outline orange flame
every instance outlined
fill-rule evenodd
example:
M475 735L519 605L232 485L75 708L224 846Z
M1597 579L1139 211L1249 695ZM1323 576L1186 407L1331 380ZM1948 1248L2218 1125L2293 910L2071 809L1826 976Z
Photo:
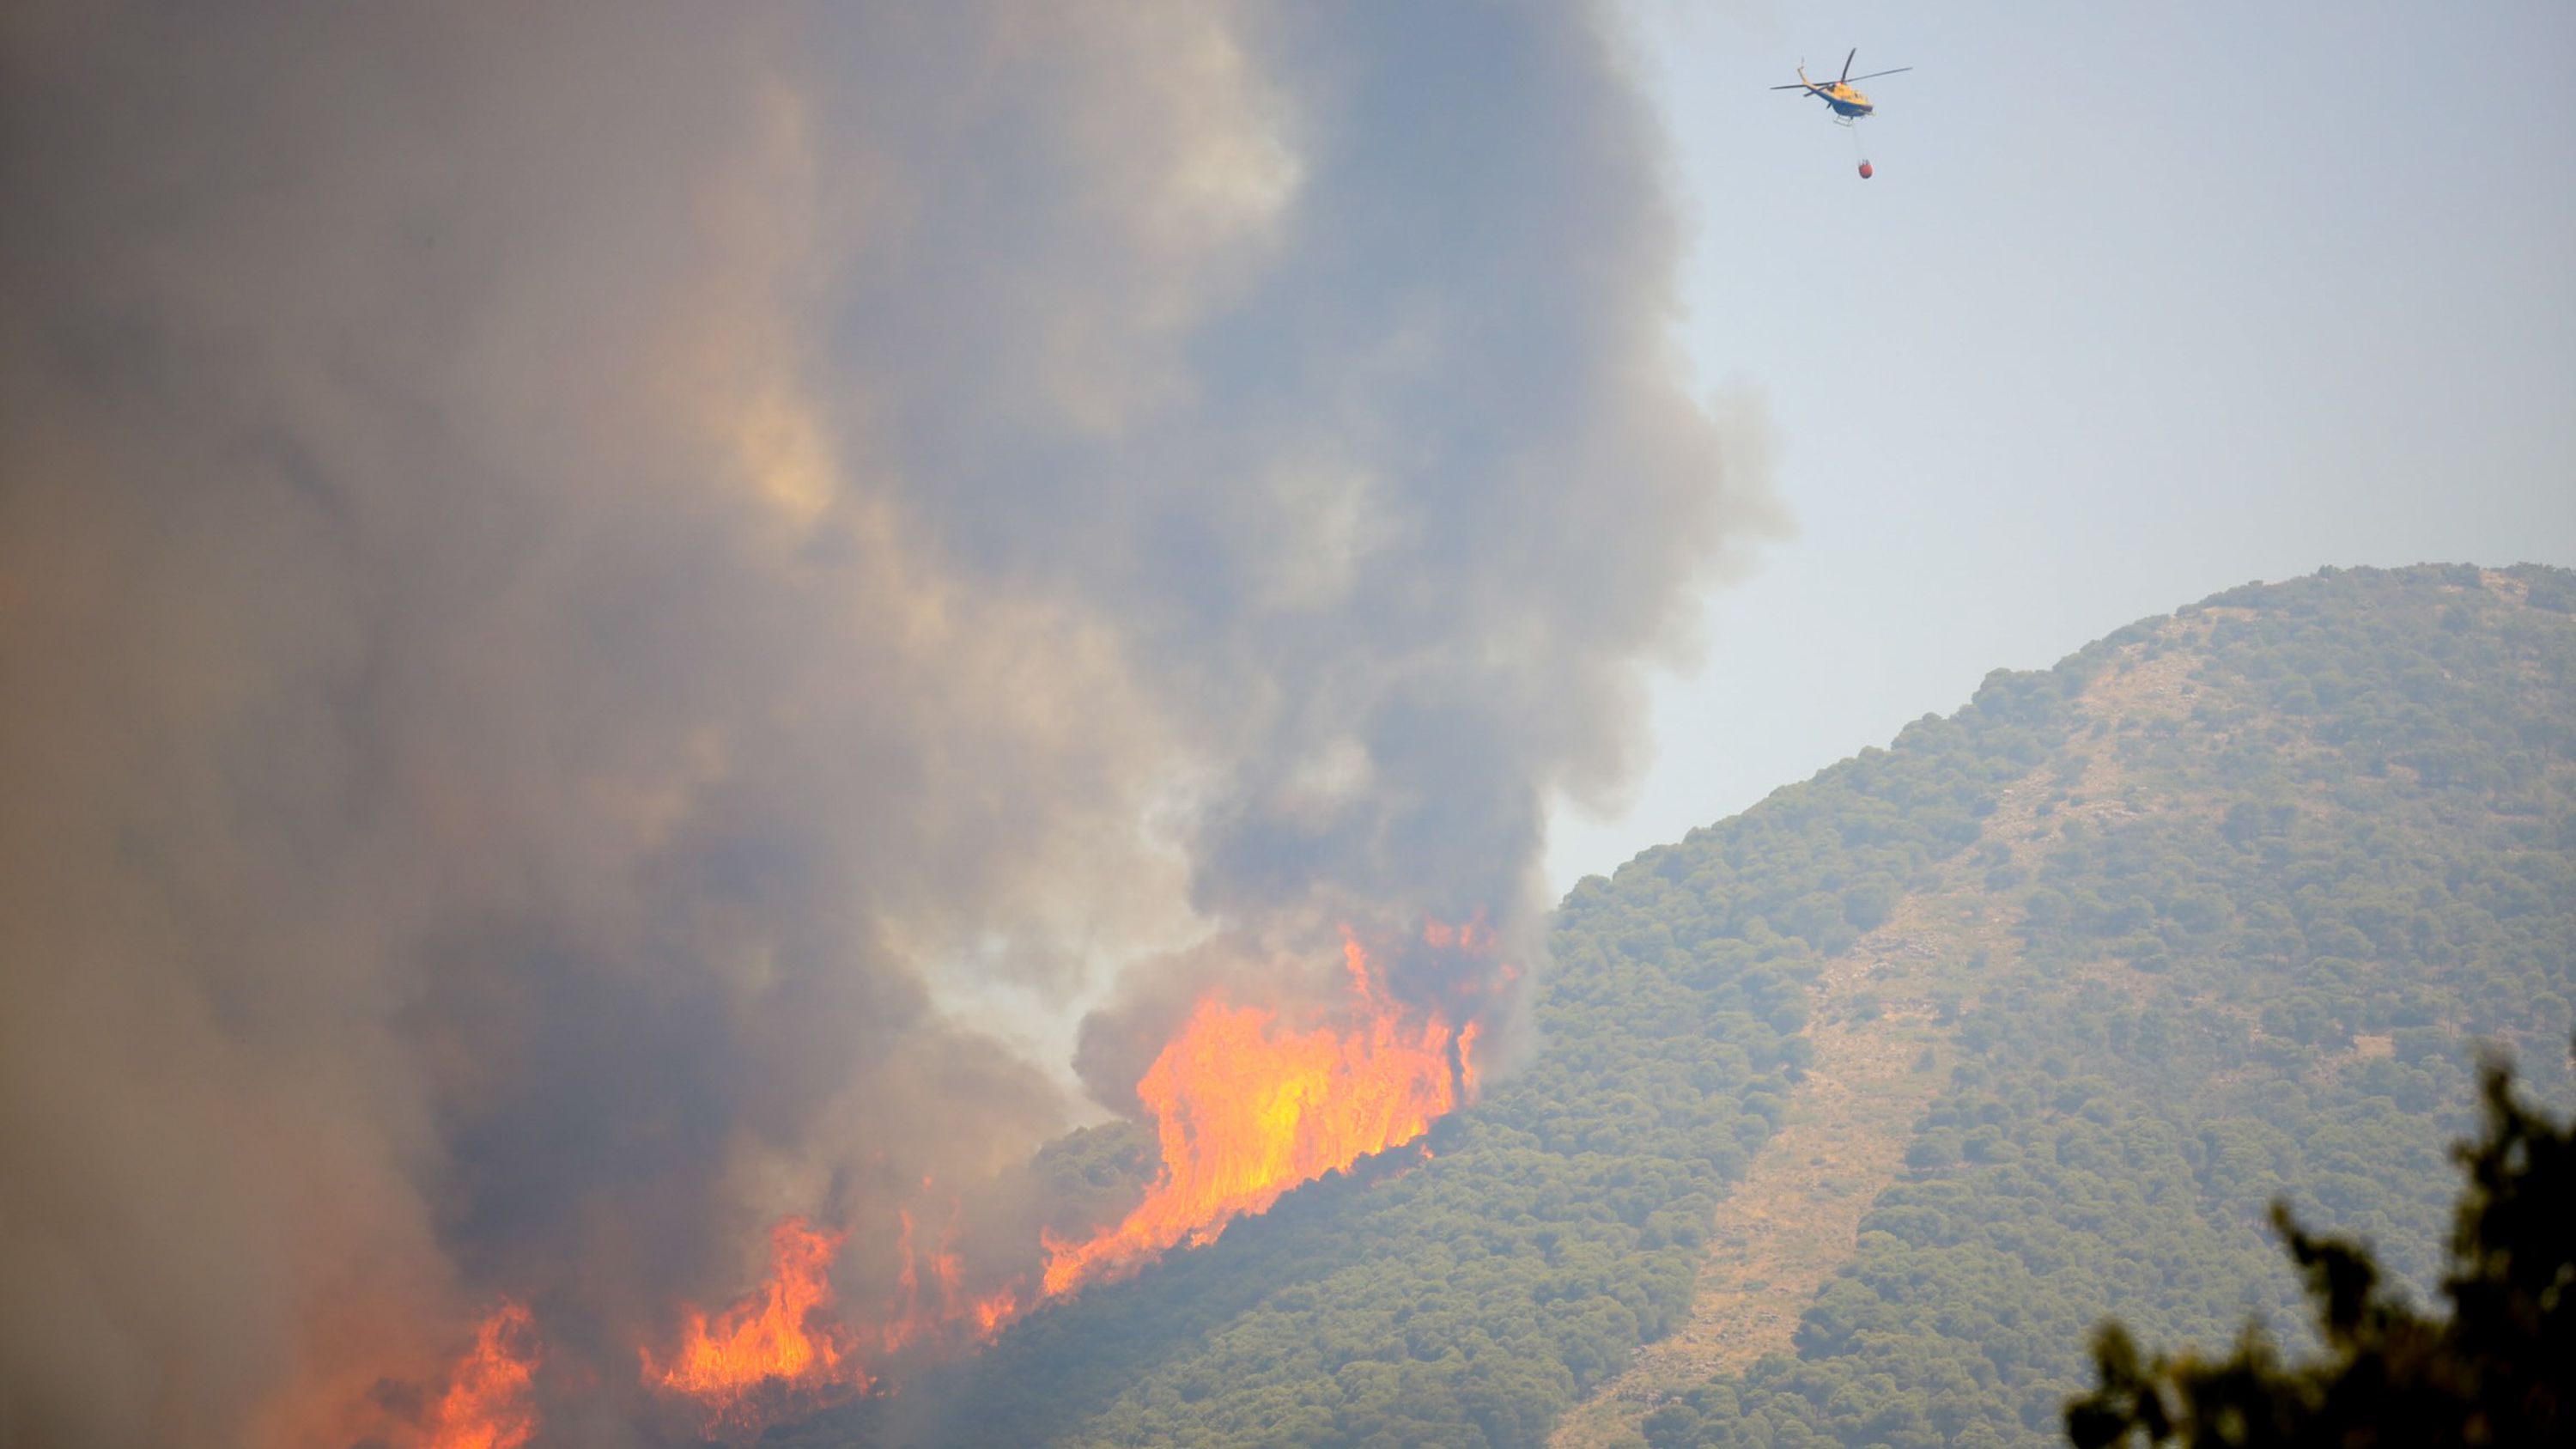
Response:
M704 1311L690 1306L680 1354L667 1366L657 1364L648 1349L641 1354L644 1384L693 1397L706 1411L709 1430L757 1431L780 1408L791 1403L812 1407L869 1391L874 1380L853 1357L847 1331L832 1321L813 1322L834 1300L828 1271L847 1234L813 1230L803 1218L790 1216L772 1230L772 1277L760 1292L737 1302L713 1321Z
M1364 949L1346 934L1344 959L1352 980L1351 1024L1291 1029L1273 1011L1204 998L1138 1084L1138 1095L1157 1120L1163 1166L1144 1201L1119 1224L1082 1243L1048 1236L1044 1293L1063 1295L1093 1280L1130 1272L1178 1245L1211 1243L1238 1215L1263 1213L1290 1188L1422 1136L1435 1119L1458 1107L1472 1080L1472 1031L1454 1031L1438 1012L1411 1012L1384 998Z
M1422 936L1425 943L1438 948L1458 950L1476 956L1490 955L1496 944L1496 934L1486 922L1483 912L1479 911L1465 923L1454 925L1434 919L1426 920Z
M537 1358L532 1315L522 1304L505 1303L480 1326L474 1348L458 1363L431 1419L424 1449L520 1449L535 1435L539 1417L530 1399Z
M913 1212L900 1211L895 1296L871 1326L855 1330L832 1316L835 1296L828 1273L848 1234L819 1231L797 1216L784 1219L772 1231L773 1270L767 1285L714 1318L692 1306L679 1355L666 1366L641 1353L645 1386L696 1400L709 1434L747 1439L789 1412L807 1412L873 1392L888 1391L882 1359L926 1347L956 1350L990 1341L1024 1312L1018 1280L982 1298L969 1298L955 1246L957 1205L953 1204L937 1250L917 1250Z
M968 1316L973 1325L973 1337L978 1344L988 1344L995 1340L1004 1328L1021 1316L1025 1309L1019 1298L1020 1284L1016 1279L1013 1284L995 1293L972 1301L968 1306Z
M895 1299L876 1335L888 1355L924 1344L953 1349L990 1342L1026 1310L1020 1299L1020 1279L982 1297L967 1296L961 1258L955 1247L958 1205L952 1202L949 1222L943 1230L939 1250L915 1253L913 1215L907 1211L898 1213L900 1262ZM917 1264L926 1259L935 1288L935 1301L925 1301Z

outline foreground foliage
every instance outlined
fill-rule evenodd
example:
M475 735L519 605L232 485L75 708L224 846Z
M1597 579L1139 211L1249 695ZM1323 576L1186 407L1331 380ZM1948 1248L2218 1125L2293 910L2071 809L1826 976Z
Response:
M2117 1324L2105 1328L2095 1347L2099 1387L2067 1408L2067 1432L2079 1449L2105 1449L2122 1443L2293 1446L2556 1444L2576 1438L2576 1125L2555 1124L2516 1101L2508 1073L2499 1065L2485 1075L2483 1135L2457 1152L2471 1182L2459 1206L2443 1293L2453 1308L2448 1318L2429 1317L2389 1291L2366 1244L2308 1235L2283 1208L2275 1216L2305 1281L2325 1350L2307 1362L2289 1365L2256 1326L2224 1360L2160 1356L2142 1365L2134 1340Z

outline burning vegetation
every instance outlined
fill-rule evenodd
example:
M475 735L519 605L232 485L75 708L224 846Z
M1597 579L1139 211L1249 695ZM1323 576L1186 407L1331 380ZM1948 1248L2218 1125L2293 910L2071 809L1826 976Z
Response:
M870 1326L856 1326L839 1311L832 1273L850 1234L819 1229L800 1217L785 1218L772 1229L770 1275L762 1287L715 1315L689 1306L678 1350L667 1363L641 1349L641 1382L652 1393L693 1406L699 1428L713 1438L748 1439L782 1416L815 1411L889 1386L890 1364L908 1353L958 1353L989 1341L1021 1312L1017 1285L977 1297L962 1290L960 1258L950 1240L936 1249L916 1252L913 1213L899 1213L896 1292Z
M726 1442L749 1443L772 1424L897 1387L903 1362L970 1354L1038 1304L1136 1271L1173 1249L1212 1243L1235 1219L1264 1212L1295 1187L1417 1140L1474 1094L1478 1021L1470 1014L1401 1000L1366 947L1346 930L1341 983L1325 1003L1301 1007L1240 1005L1221 988L1205 991L1138 1081L1135 1093L1160 1145L1160 1166L1131 1211L1086 1238L1044 1233L1039 1293L1025 1292L1026 1276L982 1292L969 1290L953 1201L934 1244L922 1244L914 1210L898 1211L892 1289L873 1314L844 1304L834 1271L854 1251L851 1233L790 1215L770 1229L767 1278L755 1289L716 1311L684 1304L668 1355L639 1347L640 1385L691 1433ZM511 1302L486 1319L425 1421L419 1449L521 1449L536 1433L537 1328L528 1308ZM1422 945L1448 961L1452 994L1469 999L1508 979L1508 967L1490 969L1491 933L1432 924Z
M835 1296L829 1273L847 1234L817 1230L799 1217L778 1222L771 1234L771 1276L762 1288L714 1316L689 1307L678 1354L666 1365L642 1350L642 1379L648 1387L692 1399L704 1412L704 1426L712 1435L738 1431L750 1436L784 1409L817 1407L868 1391L876 1382L859 1360L856 1338L830 1315Z
M1329 1005L1304 1011L1235 1004L1220 989L1204 993L1136 1085L1137 1098L1155 1125L1161 1166L1132 1211L1086 1239L1043 1234L1042 1299L1069 1297L1090 1283L1128 1275L1174 1248L1210 1244L1238 1217L1261 1213L1297 1186L1416 1140L1473 1095L1476 1020L1397 1000L1366 947L1345 930L1343 986ZM687 1307L677 1349L668 1360L640 1350L642 1384L654 1395L689 1406L696 1428L713 1438L748 1441L775 1421L895 1387L894 1364L908 1354L945 1356L974 1351L1034 1306L1018 1280L980 1296L966 1291L952 1216L937 1248L917 1249L915 1214L900 1211L895 1289L871 1327L842 1313L831 1274L850 1237L790 1216L772 1229L770 1276L762 1287L718 1313ZM1422 933L1426 948L1468 961L1491 954L1490 932L1434 923Z
M540 1422L533 1395L538 1350L533 1316L524 1305L509 1302L495 1311L478 1329L474 1345L452 1370L449 1381L429 1418L420 1449L522 1449L535 1435Z
M1272 1009L1232 1005L1216 994L1204 997L1146 1072L1136 1092L1156 1123L1162 1166L1144 1200L1122 1222L1085 1241L1048 1238L1044 1292L1064 1295L1095 1279L1122 1275L1180 1244L1205 1245L1241 1214L1265 1212L1286 1190L1423 1136L1432 1122L1461 1104L1472 1085L1473 1021L1457 1028L1439 1011L1408 1009L1389 998L1367 953L1355 939L1345 939L1351 989L1342 1009L1324 1022L1298 1027Z

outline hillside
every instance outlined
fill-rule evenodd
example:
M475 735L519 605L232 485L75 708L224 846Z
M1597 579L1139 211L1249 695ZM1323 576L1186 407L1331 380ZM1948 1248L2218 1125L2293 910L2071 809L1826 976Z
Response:
M2576 940L2576 576L2559 569L2349 570L2230 592L2120 631L2045 672L1994 674L1970 704L1573 891L1559 915L1535 1061L1433 1134L1431 1155L1305 1189L1208 1247L1032 1319L950 1379L779 1435L781 1442L1138 1445L1979 1445L2051 1442L2093 1323L2115 1313L2151 1342L2224 1342L2250 1311L2287 1321L2295 1292L2261 1217L2284 1194L2312 1224L2367 1235L2401 1274L2427 1272L2453 1187L2442 1148L2467 1125L2472 1038L2507 1046L2542 1092L2564 1095Z
M2456 1183L2442 1149L2467 1128L2469 1038L2498 1043L2562 1095L2576 927L2575 627L2564 572L2419 569L2344 573L2230 593L2115 636L2038 680L1993 680L1974 708L2039 724L2052 746L1987 818L1979 841L1918 904L1914 929L1860 949L1871 988L1845 996L1842 1011L1923 1021L1938 1083L1906 1140L1902 1168L1875 1194L1850 1255L1801 1313L1791 1341L1755 1359L1660 1375L1639 1424L1648 1444L1983 1444L2052 1441L2091 1326L2113 1313L2169 1342L2224 1343L2249 1311L2290 1322L2290 1277L2259 1225L2268 1200L2286 1194L2306 1221L2372 1239L2399 1273L2426 1282Z

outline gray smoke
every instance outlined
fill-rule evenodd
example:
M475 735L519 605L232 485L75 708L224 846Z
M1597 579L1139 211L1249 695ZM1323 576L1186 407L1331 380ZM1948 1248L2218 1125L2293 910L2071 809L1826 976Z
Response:
M1595 18L1566 7L1030 3L822 7L19 5L0 21L0 1272L0 1444L334 1443L393 1415L503 1295L533 1302L548 1342L549 1442L625 1442L637 1343L752 1278L777 1215L817 1212L850 1229L849 1295L886 1287L898 1209L960 1210L970 1275L989 1285L1034 1265L1034 1205L991 1200L1072 1113L1056 1074L954 1003L996 986L1070 1013L1116 963L1160 955L1085 1038L1088 1057L1215 955L1332 954L1335 927L1486 918L1527 954L1547 799L1615 787L1634 761L1643 659L1685 637L1697 591L1769 517L1759 481L1732 473L1665 340L1677 243L1649 121Z

